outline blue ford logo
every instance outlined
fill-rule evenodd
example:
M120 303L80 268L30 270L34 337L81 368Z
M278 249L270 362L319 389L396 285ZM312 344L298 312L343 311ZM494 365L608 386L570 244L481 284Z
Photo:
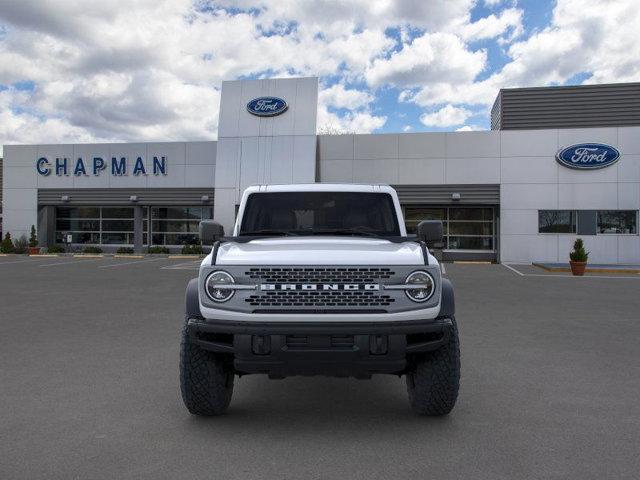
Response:
M250 101L247 105L248 112L257 116L274 116L279 115L286 111L288 107L287 103L283 99L276 97L260 97Z
M596 143L586 143L569 146L564 148L557 153L556 158L559 163L570 168L590 170L603 168L613 164L618 161L620 154L617 149L608 145Z

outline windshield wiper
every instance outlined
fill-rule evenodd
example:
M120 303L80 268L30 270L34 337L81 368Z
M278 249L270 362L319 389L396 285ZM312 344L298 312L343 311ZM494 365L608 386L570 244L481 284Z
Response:
M292 231L287 230L269 229L259 229L261 230L245 231L241 231L238 236L272 236L270 235L277 236L296 236L300 234Z
M314 229L309 231L309 233L314 234L339 235L358 235L367 237L378 238L384 238L382 234L375 233L367 227L350 227L352 228L332 229Z

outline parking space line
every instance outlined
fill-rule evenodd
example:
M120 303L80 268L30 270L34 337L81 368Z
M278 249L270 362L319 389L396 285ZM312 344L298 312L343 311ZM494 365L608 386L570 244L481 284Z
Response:
M41 267L45 267L61 265L69 265L76 264L93 262L98 261L103 259L101 258L96 258L94 259L84 259L73 261L60 262L47 264L39 265Z
M503 266L507 268L513 272L514 272L520 276L524 276L526 275L522 273L516 269L505 263L502 263Z
M567 278L571 279L575 278L592 279L625 279L640 280L640 276L626 276L622 275L616 276L591 275L577 276L570 275L552 274L533 274L523 273L519 271L511 266L507 264L503 263L502 265L520 276L525 277L542 277Z
M162 260L165 258L153 258L151 259L141 260L135 261L118 263L114 264L106 265L99 266L98 268L102 269L103 268L111 268L123 266L132 265L142 263L152 262Z
M187 262L174 265L168 265L160 268L163 269L184 270L198 270L201 262L197 261L198 262Z
M35 260L40 260L45 258L39 258L29 257L29 259L20 260L16 261L4 262L0 262L0 265L16 264L23 263L27 263L31 262Z

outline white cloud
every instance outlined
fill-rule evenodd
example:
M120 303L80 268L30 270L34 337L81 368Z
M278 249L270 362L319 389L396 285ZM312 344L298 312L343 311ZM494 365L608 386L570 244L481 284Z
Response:
M354 110L365 107L375 99L370 93L355 89L346 89L343 84L337 83L319 92L319 103L336 108L344 108Z
M640 57L640 42L635 41L640 30L640 10L634 0L621 0L607 3L605 8L600 0L558 0L553 12L552 22L549 26L523 40L513 43L506 52L510 59L502 68L481 81L473 79L462 82L447 81L437 82L423 82L418 90L404 96L404 100L412 101L421 106L428 107L445 103L482 105L488 108L493 103L500 88L562 84L578 74L587 73L591 75L585 83L627 82L640 80L640 63L635 60Z
M405 132L409 132L413 130L413 127L410 125L405 125L402 127L402 131Z
M484 130L484 129L476 125L466 125L457 129L456 128L456 132L464 132L479 131Z
M427 114L427 113L421 115L420 120L425 126L444 127L448 127L463 124L472 114L472 112L464 108L458 107L451 105L446 105L446 106L435 112Z
M511 40L521 35L524 31L522 23L523 13L522 9L510 8L501 11L498 16L492 14L473 23L469 23L459 30L460 36L466 40L478 40L494 38L509 32L508 40Z
M318 0L312 3L289 0L149 0L104 2L23 0L0 5L0 84L6 87L0 93L1 143L27 143L105 140L135 141L215 139L217 132L220 81L240 77L318 75L324 85L338 83L320 91L319 123L334 123L349 130L365 132L383 128L390 113L370 108L391 86L399 88L398 103L412 102L433 113L425 113L427 120L441 124L453 121L453 114L439 113L447 108L486 113L501 87L561 84L581 73L591 75L587 82L640 81L640 42L636 41L640 26L640 11L635 0L556 0L550 24L526 36L522 26L523 10L512 0L484 0L494 13L471 22L471 11L478 0ZM487 50L477 47L476 40L495 41L507 58L504 66L491 73ZM28 80L35 86L26 92L10 85ZM348 109L340 118L332 109ZM384 102L385 109L397 107Z
M409 87L437 82L451 82L460 83L472 81L484 69L486 62L486 50L471 51L458 36L451 33L426 33L413 40L411 44L404 45L403 49L394 53L388 58L379 58L373 61L372 66L366 71L366 78L369 84L376 86L384 84L390 84L401 87Z
M366 111L352 112L347 112L343 117L327 110L325 106L319 104L318 113L318 119L317 123L319 132L348 133L370 133L384 126L387 120L387 116L378 116Z

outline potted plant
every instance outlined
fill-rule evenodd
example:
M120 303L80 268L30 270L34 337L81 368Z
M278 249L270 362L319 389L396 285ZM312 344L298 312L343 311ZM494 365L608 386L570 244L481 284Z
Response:
M28 251L28 241L25 235L21 235L18 239L15 240L14 245L14 253L19 254L26 254Z
M9 232L7 232L5 236L0 245L0 252L5 254L14 253L15 249L14 245Z
M33 224L31 227L28 252L31 255L36 255L40 253L40 248L38 247L38 243L35 226Z
M570 265L573 276L583 276L585 272L586 267L589 253L585 251L584 246L583 240L579 238L574 241L573 250L570 254Z

